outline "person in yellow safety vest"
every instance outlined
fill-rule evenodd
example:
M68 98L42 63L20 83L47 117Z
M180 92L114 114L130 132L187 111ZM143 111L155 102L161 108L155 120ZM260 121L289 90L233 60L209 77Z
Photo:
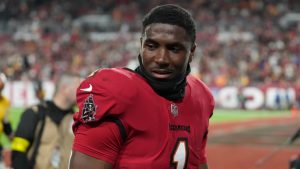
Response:
M12 130L11 126L8 119L8 115L10 106L10 102L9 99L4 96L2 92L4 88L7 81L7 79L4 73L0 73L0 122L1 120L0 127L0 135L1 137L4 133L5 134L9 137L7 138L12 138L13 133ZM11 153L9 146L3 149L3 145L1 143L0 147L2 156L2 161L3 161L5 166L8 167L11 165L10 155Z
M81 77L75 74L66 73L61 76L56 84L56 89L54 95L53 100L49 101L41 102L39 104L29 108L22 114L21 119L12 142L12 168L17 169L67 169L68 161L70 155L73 138L73 134L71 129L73 121L72 116L76 98L76 90L82 80Z

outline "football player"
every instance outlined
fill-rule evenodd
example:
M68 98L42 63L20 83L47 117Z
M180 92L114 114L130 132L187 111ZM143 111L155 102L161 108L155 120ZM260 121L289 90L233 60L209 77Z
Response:
M121 68L101 69L95 72L82 83L77 91L77 103L80 109L74 117L75 121L73 128L75 135L69 169L81 169L85 168L94 169L126 169L208 169L205 151L209 121L214 108L214 100L211 93L204 83L190 75L190 63L194 55L196 47L195 40L196 36L195 23L190 14L184 9L176 5L169 4L155 7L144 17L142 33L140 40L139 67L133 71Z

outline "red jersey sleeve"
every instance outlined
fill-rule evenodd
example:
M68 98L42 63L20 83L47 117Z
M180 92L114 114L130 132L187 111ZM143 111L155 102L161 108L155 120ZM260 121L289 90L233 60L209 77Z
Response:
M200 164L206 164L207 162L206 150L207 138L207 134L209 133L206 132L203 140L202 141L200 155Z
M212 116L213 114L214 109L215 105L215 101L213 96L209 88L202 82L201 82L203 85L206 92L205 92L207 96L208 99L206 101L208 102L204 105L208 105L206 106L205 107L205 111L207 115L208 119ZM206 150L207 141L208 133L208 129L207 127L205 134L204 133L201 149L200 155L201 153L200 160L200 164L204 164L207 163ZM209 120L208 120L208 124L209 124Z
M189 76L188 75L190 84L193 85L194 91L195 89L197 90L193 96L193 98L199 98L202 107L201 108L203 111L200 112L203 113L201 116L203 119L203 124L205 124L203 128L204 132L205 130L203 137L201 141L201 146L199 147L198 154L199 163L202 164L203 164L207 163L206 150L207 139L209 122L210 117L213 115L215 104L214 98L210 90L202 81L195 78L191 76Z
M202 82L201 82L204 88L204 92L207 97L208 98L204 100L206 101L204 108L208 122L209 125L209 119L213 114L214 109L215 105L214 97L213 96L208 87ZM204 164L207 163L206 150L207 141L208 133L208 128L207 128L205 133L203 137L200 155L200 164Z
M124 138L124 132L126 136L128 130L126 121L123 119L123 115L132 102L133 99L131 98L135 96L135 88L130 84L134 84L130 78L130 72L122 69L103 69L97 71L81 83L77 90L77 103L79 110L78 112L74 114L74 119L73 130L75 137L74 139L73 150L79 151L93 157L107 162L113 164L118 154ZM118 120L118 123L112 122L111 117Z
M101 77L102 76L95 76L89 78L82 82L77 90L77 103L79 110L79 112L74 116L75 122L78 121L82 123L85 123L97 121L103 118L106 114L110 113L112 115L120 114L123 108L122 109L122 104L119 104L117 98L115 98L113 94L108 90L106 85Z
M106 116L110 116L119 117L126 112L126 108L132 104L133 97L135 96L136 92L135 87L131 84L134 84L130 78L131 77L126 76L126 70L120 69L101 69L103 70L98 70L95 74L83 81L80 85L77 90L77 104L79 108L79 112L74 115L74 119L75 123L88 123L97 121L101 120ZM72 129L76 129L76 127Z
M73 145L73 150L78 151L95 158L101 160L105 161L113 165L116 160L118 156L119 151L121 147L122 141L118 126L115 123L111 122L104 122L99 125L100 126L95 127L84 125L79 126L77 130L76 131L74 140Z

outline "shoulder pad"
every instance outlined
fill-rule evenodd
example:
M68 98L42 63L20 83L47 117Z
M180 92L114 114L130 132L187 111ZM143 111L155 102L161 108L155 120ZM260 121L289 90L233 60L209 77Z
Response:
M214 109L215 103L214 98L209 88L205 83L200 80L196 78L191 75L190 74L187 78L187 80L192 89L194 94L193 95L192 97L195 98L200 98L202 99L201 101L206 103L203 103L203 105L207 105L206 108L206 112L210 115L208 116L212 116L212 114ZM203 99L204 97L206 99Z
M136 83L134 78L134 73L124 69L114 68L116 69L101 69L97 71L94 75L89 77L81 83L77 91L77 104L79 108L79 113L75 114L75 119L85 123L88 122L97 121L108 115L118 116L125 112L127 107L132 104L132 100L136 97L137 93L136 86L135 88Z
M136 92L136 75L135 73L125 69L118 68L114 68L112 69L99 69L94 75L89 77L81 84L78 92L82 92L81 88L82 89L92 86L92 90L96 90L95 91L99 90L104 89L114 96L121 99L125 99L123 101L125 102L135 96Z

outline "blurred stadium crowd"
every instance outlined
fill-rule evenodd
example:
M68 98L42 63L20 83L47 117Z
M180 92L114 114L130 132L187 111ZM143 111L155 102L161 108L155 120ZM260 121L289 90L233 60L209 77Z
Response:
M177 3L190 10L195 18L198 25L197 42L198 46L197 55L193 64L196 75L210 85L222 87L228 85L244 86L261 84L300 85L300 24L291 13L299 11L300 3L295 0L220 0L216 1L204 0L138 0L134 1L126 0L51 0L47 1L39 0L1 0L0 5L0 70L6 74L9 79L16 80L26 77L31 79L52 80L65 71L73 71L85 75L100 67L127 66L130 61L136 59L138 53L140 25L141 18L149 9L158 4L165 3Z

